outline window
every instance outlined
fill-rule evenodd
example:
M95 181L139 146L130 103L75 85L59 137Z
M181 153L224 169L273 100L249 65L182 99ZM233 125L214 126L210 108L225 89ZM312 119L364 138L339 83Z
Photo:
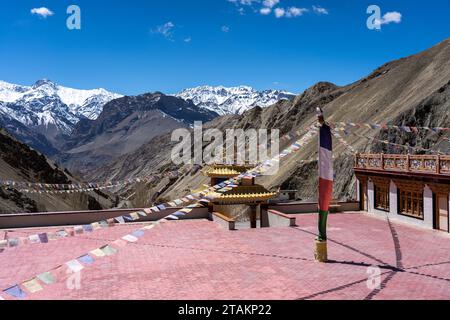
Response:
M423 209L423 194L422 192L399 189L399 214L400 214L424 220Z
M390 211L390 202L389 189L389 185L375 185L375 208L381 210L386 211Z

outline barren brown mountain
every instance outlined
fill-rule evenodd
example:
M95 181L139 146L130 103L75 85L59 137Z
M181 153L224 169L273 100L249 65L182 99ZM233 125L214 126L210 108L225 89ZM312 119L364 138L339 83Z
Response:
M264 109L256 107L240 116L222 116L208 123L206 127L227 128L273 128L280 129L282 133L304 128L315 121L315 107L320 106L324 109L327 119L331 121L342 121L380 123L417 126L450 127L450 40L447 39L430 49L415 55L385 64L366 77L352 84L341 87L325 82L318 83L305 91L291 102L283 101ZM173 143L170 143L170 134L156 137L136 151L123 156L103 169L90 172L89 178L100 179L111 177L118 179L149 175L155 172L172 170L176 168L170 161L170 154ZM261 178L261 182L268 188L275 189L279 187L299 190L298 197L305 199L315 199L317 192L317 138L300 151L284 159L279 173L275 176ZM128 195L134 205L145 205L159 197L164 199L181 196L187 192L201 187L207 181L196 169L176 179L158 181L157 185L142 186L138 193L128 190ZM439 134L431 135L426 131L417 135L392 131L387 132L368 129L357 129L351 131L371 137L387 139L391 142L423 147L449 152L449 143L441 139ZM352 173L353 158L342 144L335 140L335 165L336 175L335 198L346 199L353 198L355 191L355 179ZM397 149L393 149L353 135L344 138L359 152L379 151L402 152ZM309 160L302 164L300 160Z
M0 180L11 180L21 182L35 182L53 184L69 184L79 182L77 178L72 176L67 170L62 170L44 156L25 145L12 138L6 131L0 129ZM29 193L22 190L26 187L17 186L11 187L2 186L0 189L0 214L52 211L67 211L110 208L114 203L104 192L89 192L66 194Z

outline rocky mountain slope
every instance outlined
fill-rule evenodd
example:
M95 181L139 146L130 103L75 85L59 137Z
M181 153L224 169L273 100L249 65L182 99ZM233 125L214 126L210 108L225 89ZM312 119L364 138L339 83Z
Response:
M0 130L0 180L11 180L21 182L34 182L54 184L69 184L79 182L77 178L72 176L69 172L58 167L44 156L33 150L24 144L19 142L12 137L4 130ZM19 186L12 187L0 186L0 214L53 211L62 210L68 211L109 208L113 205L113 201L103 192L76 193L70 194L38 194L28 193Z
M8 131L19 139L26 137L27 142L33 147L47 154L52 154L52 148L58 147L63 138L60 137L69 135L77 123L82 119L94 119L98 117L106 103L122 96L117 94L109 92L103 89L85 90L81 90L64 87L56 84L46 79L37 81L33 86L22 86L0 81L0 123L5 127L15 121L21 124L31 130L30 134L24 130L20 130L21 134L16 135L15 131ZM33 136L40 135L46 136L43 145L34 141ZM48 143L52 145L47 147Z
M258 91L248 86L230 87L219 86L215 87L211 86L202 86L193 88L186 89L175 95L178 97L188 100L192 100L196 106L215 112L221 115L234 114L240 114L256 106L265 107L269 106L281 100L289 100L295 97L295 95L286 91L278 90L270 90Z
M352 84L341 87L325 82L316 84L291 101L281 101L264 109L257 107L238 115L218 117L207 125L223 130L227 128L277 128L283 133L304 128L316 121L315 108L321 105L328 120L335 121L382 123L417 126L450 126L450 101L449 97L450 75L450 38L429 49L415 55L385 64L366 77ZM134 152L124 155L101 170L89 173L92 178L110 177L122 178L146 175L156 171L169 171L176 168L170 161L171 144L169 135L156 137ZM299 189L298 198L315 200L317 193L317 139L314 139L300 151L284 159L283 164L277 175L259 179L262 184L271 189L283 188L288 189ZM146 195L135 199L135 205L145 205L149 203L137 203L158 197L165 199L179 196L200 187L209 180L200 175L196 167L176 179L167 179L145 186ZM334 197L341 199L350 199L355 197L355 178L353 174L353 157L344 146L335 140L335 164L336 180ZM408 143L412 146L439 148L448 153L450 148L449 144L439 137L443 134L433 135L425 132L418 135L360 128L350 131L374 138L383 138L395 143ZM382 150L398 153L403 151L396 149L389 149L385 146L351 134L343 138L359 152L376 152Z
M122 155L135 151L144 144L149 142L154 137L170 132L178 128L191 126L196 120L206 122L219 116L212 111L201 109L189 101L157 92L136 96L128 96L114 100L105 105L104 110L96 120L83 119L77 124L63 147L63 152L58 155L58 161L71 170L82 172L87 169L98 168Z

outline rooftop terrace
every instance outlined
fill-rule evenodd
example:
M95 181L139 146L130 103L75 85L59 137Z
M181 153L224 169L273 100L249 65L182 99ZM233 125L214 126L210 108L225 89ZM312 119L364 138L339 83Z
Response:
M330 216L328 253L331 262L327 264L314 263L313 250L317 217L311 214L295 215L298 227L287 227L230 231L223 229L215 223L203 219L166 222L146 232L138 242L119 247L116 254L108 257L98 258L94 264L81 270L80 290L68 290L65 280L60 280L25 298L40 299L434 299L448 299L450 295L450 238L442 233L414 228L393 222L358 213L343 213ZM5 288L28 279L106 244L110 244L139 227L133 224L125 224L43 244L35 244L6 249L0 256L0 289ZM381 289L369 289L366 283L370 266L380 266L382 284ZM8 232L10 236L25 236L49 228L35 229L19 229ZM0 231L0 238L4 237L6 231ZM7 299L6 295L0 291L0 295Z

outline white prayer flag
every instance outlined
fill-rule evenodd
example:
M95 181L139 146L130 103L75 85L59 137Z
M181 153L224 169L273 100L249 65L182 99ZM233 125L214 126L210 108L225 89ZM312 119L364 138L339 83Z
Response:
M30 234L29 239L31 243L39 243L41 242L39 236L40 235L34 234L36 235L31 235Z
M120 217L116 217L115 220L120 224L124 224L125 222L124 218L122 217L124 216L118 216Z
M69 269L73 272L76 273L84 269L84 266L77 260L72 260L66 263L66 264Z
M127 235L121 238L124 240L130 242L137 242L138 240L138 238L132 235Z

